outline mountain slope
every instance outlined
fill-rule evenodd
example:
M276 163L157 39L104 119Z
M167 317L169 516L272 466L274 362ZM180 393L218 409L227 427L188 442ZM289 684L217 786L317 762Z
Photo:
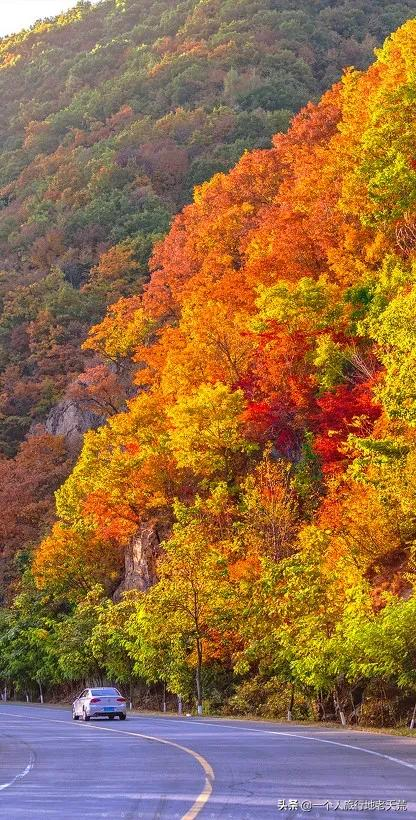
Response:
M209 178L216 171L229 169L247 148L268 146L273 133L285 129L292 113L331 84L346 65L367 66L374 46L416 10L415 1L371 3L367 0L351 3L257 0L232 4L215 0L177 3L105 0L97 5L82 2L72 11L0 42L0 90L2 109L0 128L0 249L3 270L0 286L3 308L0 319L0 449L11 456L33 423L41 420L85 364L78 348L89 327L117 297L141 290L153 241L167 231L172 215L191 198L193 186ZM112 258L95 270L101 254L115 246Z
M2 129L0 379L1 504L6 508L0 538L2 598L18 594L10 609L0 611L0 674L22 688L31 680L78 680L100 672L129 681L133 673L154 681L163 673L175 691L191 691L190 679L205 652L209 674L234 682L249 669L260 670L273 687L277 659L286 676L278 686L296 685L306 696L337 698L337 675L361 685L371 665L383 686L411 687L414 549L413 262L415 243L414 22L409 22L379 53L377 63L362 74L352 70L317 104L309 104L283 134L291 112L321 91L346 63L367 64L374 43L415 9L411 3L360 3L276 3L155 5L124 1L79 6L71 13L1 42ZM74 472L57 494L59 523L48 533L54 518L52 494L68 474L74 458L63 442L36 426L63 395L110 419L96 432L90 431ZM160 581L148 595L113 604L110 596L119 584L125 547L144 527L153 553L164 536L166 557L159 565ZM196 587L204 608L200 632L188 618ZM193 184L232 166L195 189L195 203L184 208L163 240L172 217L190 197ZM398 658L388 658L389 646L401 646ZM342 652L347 634L350 656Z
M361 709L375 722L409 719L414 701L415 619L416 370L415 366L416 270L416 115L415 104L416 20L411 20L387 40L376 61L366 72L349 71L316 105L310 104L295 117L288 133L275 135L272 148L247 152L228 174L218 174L195 190L194 202L177 216L167 237L156 247L151 261L152 277L141 297L122 298L92 331L87 345L112 360L130 355L136 365L137 394L102 427L87 434L79 461L57 495L58 522L36 552L33 568L38 595L72 602L67 628L80 631L83 623L96 662L128 681L130 672L192 696L194 675L198 706L203 685L221 706L270 710L279 715L298 693L300 714L318 713L356 720ZM121 551L146 531L153 558L161 539L156 584L115 604L109 596L118 582ZM56 621L48 633L53 646ZM107 649L117 627L119 637Z

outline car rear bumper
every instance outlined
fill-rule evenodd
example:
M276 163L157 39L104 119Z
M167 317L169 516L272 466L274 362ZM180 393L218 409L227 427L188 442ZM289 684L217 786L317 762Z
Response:
M120 709L113 711L106 711L102 710L91 710L86 713L91 717L102 717L115 716L126 715L126 710Z

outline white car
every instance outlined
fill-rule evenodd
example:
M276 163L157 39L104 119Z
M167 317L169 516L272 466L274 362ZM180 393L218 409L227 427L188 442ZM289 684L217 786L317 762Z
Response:
M84 690L74 701L72 707L72 716L73 720L81 719L85 721L89 721L91 717L107 717L112 721L116 716L121 720L126 720L126 701L117 689L108 687L101 688L89 688Z

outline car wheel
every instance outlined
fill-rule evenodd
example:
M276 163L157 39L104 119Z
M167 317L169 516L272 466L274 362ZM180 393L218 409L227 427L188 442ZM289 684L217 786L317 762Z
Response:
M76 714L74 710L72 712L72 719L75 720L79 720L79 715Z
M88 721L90 721L90 717L86 712L84 708L83 713L83 720L87 722Z
M126 719L126 715L124 713L120 713L119 715L119 719L121 720L125 720Z
M112 715L108 715L108 719L110 720L114 720L114 717L116 716Z

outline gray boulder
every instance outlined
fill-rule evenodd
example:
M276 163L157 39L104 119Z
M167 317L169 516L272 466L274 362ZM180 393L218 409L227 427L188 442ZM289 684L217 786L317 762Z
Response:
M63 399L49 412L45 424L45 428L50 434L64 436L68 447L72 452L81 449L83 437L88 430L97 428L105 423L106 418L82 406L70 399Z
M162 551L161 542L166 536L168 532L161 532L154 523L142 524L136 535L132 537L125 551L125 568L124 579L115 592L113 597L115 601L120 600L123 592L133 589L145 591L157 582L157 560Z

